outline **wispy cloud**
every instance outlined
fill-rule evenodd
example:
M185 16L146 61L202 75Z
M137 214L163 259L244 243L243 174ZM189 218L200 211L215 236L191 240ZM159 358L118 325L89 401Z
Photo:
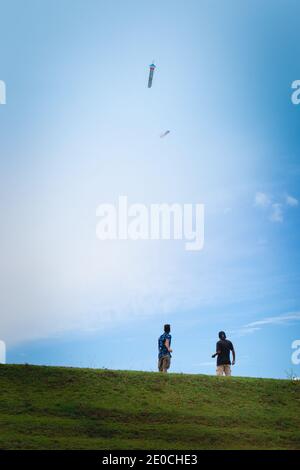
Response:
M268 326L288 324L296 321L300 321L300 312L293 312L289 313L271 317L267 317L261 320L255 321L247 324L243 326L239 329L234 331L233 333L239 336L242 336L252 334L260 330L264 327Z
M286 195L285 200L286 204L289 206L293 207L297 207L299 203L299 202L295 197L288 195Z
M254 206L264 210L268 213L268 218L270 222L277 223L282 223L284 219L284 208L289 207L289 208L293 207L293 208L297 207L299 203L297 199L293 196L286 194L283 199L282 196L279 198L275 198L271 195L264 192L256 192L254 198Z
M245 326L249 327L253 327L267 325L281 324L289 322L294 320L299 321L300 321L300 312L296 312L294 313L290 313L272 317L268 317L264 319L250 323Z
M271 205L271 199L266 193L262 192L256 192L254 200L255 207L256 206L265 208Z
M275 204L272 204L271 212L269 218L271 222L280 223L284 222L283 221L283 211L282 204L277 203L273 203Z

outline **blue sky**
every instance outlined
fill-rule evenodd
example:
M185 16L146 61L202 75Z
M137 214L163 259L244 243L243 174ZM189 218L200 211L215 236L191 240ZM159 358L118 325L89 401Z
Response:
M235 344L238 358L235 374L251 376L284 377L291 368L300 376L299 366L291 364L292 342L300 338L299 161L299 131L300 107L291 104L291 83L299 78L300 35L298 25L300 5L297 1L199 1L86 1L80 0L0 1L0 78L7 86L7 104L0 107L1 204L1 290L0 339L6 341L8 362L156 370L157 339L165 322L172 324L174 350L172 371L214 374L212 356L219 329L224 329ZM100 242L96 237L96 207L103 202L117 203L119 195L127 195L131 203L205 203L205 245L201 252L185 252L182 241L126 241ZM148 66L154 59L157 66L151 91L147 88ZM167 128L172 131L164 140L158 137Z

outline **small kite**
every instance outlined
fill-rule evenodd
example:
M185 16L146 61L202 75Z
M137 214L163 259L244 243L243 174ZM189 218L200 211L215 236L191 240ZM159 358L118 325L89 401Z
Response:
M154 63L153 63L149 66L150 68L148 83L148 88L151 88L152 86L153 77L154 73L156 67Z
M171 131L169 130L167 130L159 136L161 137L159 138L163 138L167 136Z

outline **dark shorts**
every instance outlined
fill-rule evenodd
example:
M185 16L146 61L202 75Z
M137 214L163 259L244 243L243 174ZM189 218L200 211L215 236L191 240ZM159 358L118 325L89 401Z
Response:
M158 370L161 372L168 370L170 366L171 361L171 357L168 355L166 355L159 358L158 363Z

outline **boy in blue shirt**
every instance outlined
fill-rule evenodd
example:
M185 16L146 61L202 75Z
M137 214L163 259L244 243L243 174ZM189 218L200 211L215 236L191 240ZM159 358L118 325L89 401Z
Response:
M171 346L171 336L170 331L171 329L169 324L165 324L167 325L164 325L164 333L159 337L158 342L158 348L159 352L158 357L158 368L159 372L162 372L167 373L168 370L170 366L171 360L171 355L172 351Z

